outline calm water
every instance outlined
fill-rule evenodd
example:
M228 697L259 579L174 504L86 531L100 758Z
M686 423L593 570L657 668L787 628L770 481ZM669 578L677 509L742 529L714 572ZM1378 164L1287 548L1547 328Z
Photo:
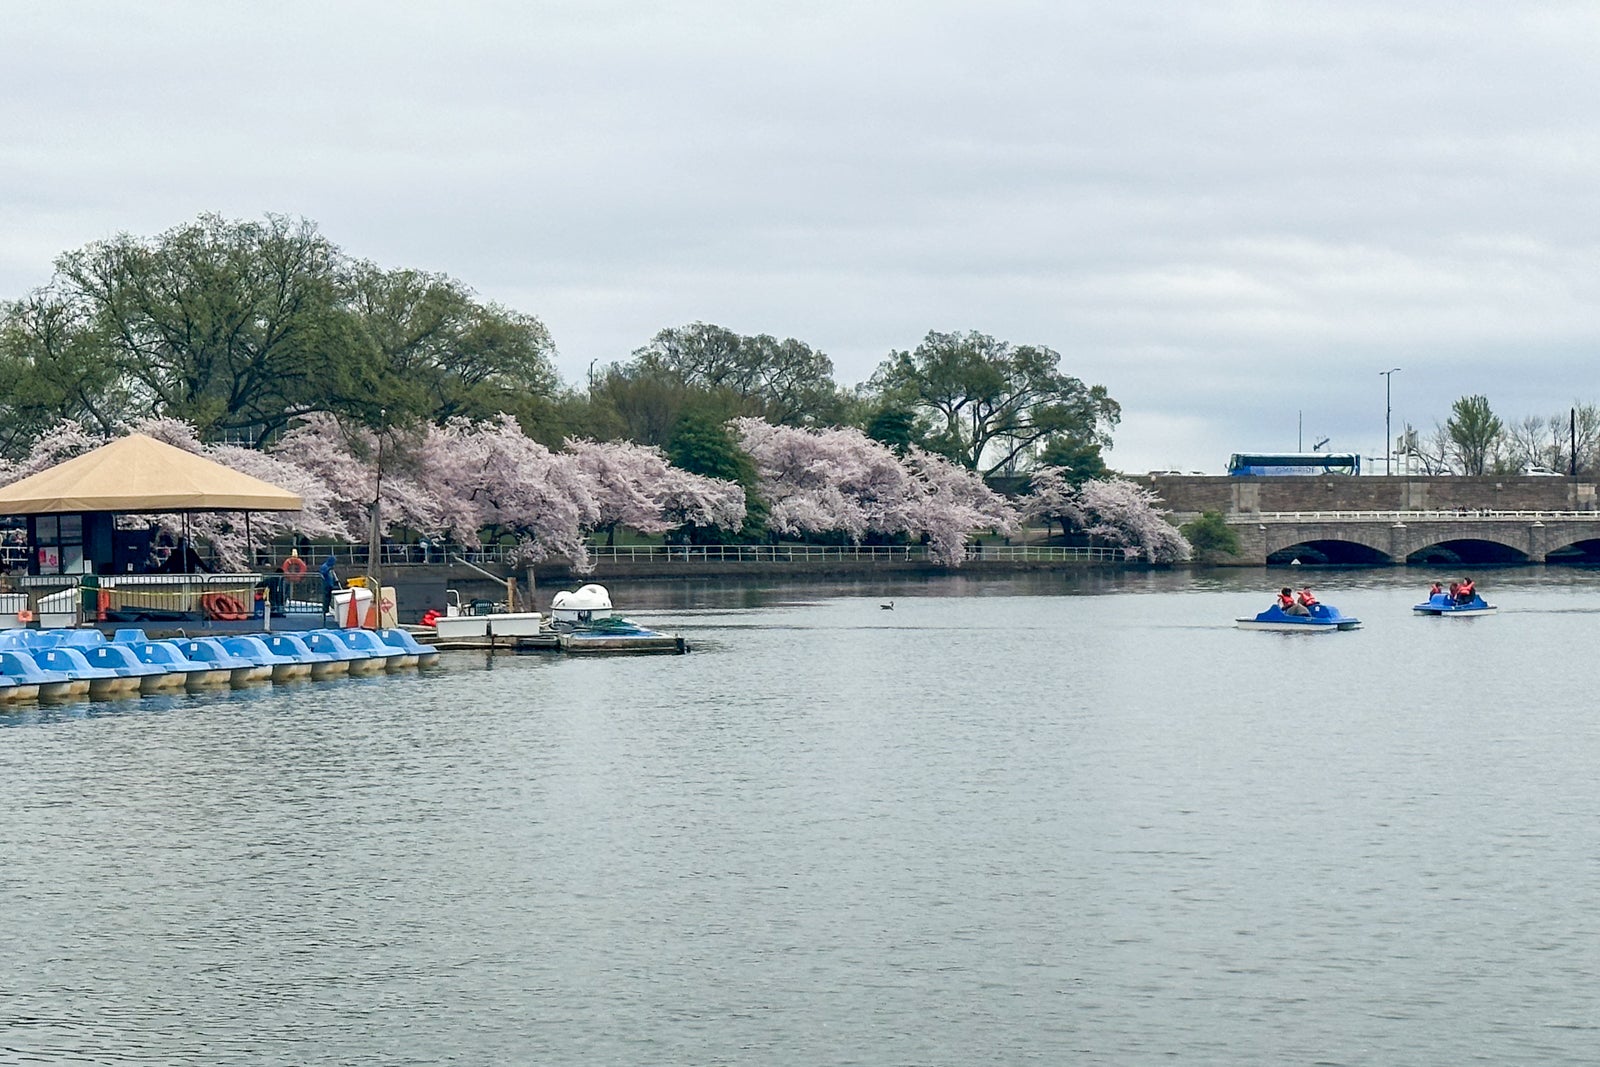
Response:
M1354 634L1286 636L1232 630L1231 618L1263 608L1282 573L842 586L824 591L727 585L613 587L632 615L688 633L691 657L593 660L456 654L432 675L0 714L0 1061L113 1064L1590 1064L1600 1048L1600 726L1593 693L1600 575L1528 571L1478 575L1500 616L1469 621L1411 618L1422 584L1395 574L1317 574L1323 598L1368 623Z

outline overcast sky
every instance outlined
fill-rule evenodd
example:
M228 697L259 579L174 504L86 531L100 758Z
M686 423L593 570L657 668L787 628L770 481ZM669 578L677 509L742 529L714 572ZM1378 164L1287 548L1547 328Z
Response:
M1596 368L1600 170L1600 5L1572 3L1326 3L948 2L667 3L458 0L448 3L0 0L0 299L46 284L57 254L121 232L152 236L203 213L307 216L348 253L385 265L441 271L549 325L567 381L582 382L591 362L624 359L662 327L699 321L804 340L830 354L841 384L863 381L891 349L914 347L928 330L975 330L1060 351L1067 371L1108 389L1125 410L1109 462L1127 472L1171 467L1220 473L1230 451L1293 448L1329 436L1332 449L1382 452L1385 371L1393 367L1393 423L1432 428L1458 396L1482 392L1507 421L1600 400Z

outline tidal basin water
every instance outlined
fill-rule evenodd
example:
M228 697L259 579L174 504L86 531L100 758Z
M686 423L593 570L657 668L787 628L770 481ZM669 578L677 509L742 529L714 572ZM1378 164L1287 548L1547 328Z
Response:
M645 659L453 654L432 674L251 690L228 696L75 705L0 713L0 1062L119 1064L1593 1064L1600 1055L1600 719L1594 692L1600 574L1533 570L1476 574L1499 616L1466 621L1411 617L1427 574L1312 572L1323 599L1365 620L1356 633L1308 636L1235 631L1232 617L1261 609L1288 571L789 586L611 583L619 608L690 637L693 655Z

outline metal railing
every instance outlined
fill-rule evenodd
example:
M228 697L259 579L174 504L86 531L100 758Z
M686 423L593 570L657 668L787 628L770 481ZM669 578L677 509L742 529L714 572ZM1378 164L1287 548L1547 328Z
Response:
M302 581L298 587L279 576L240 572L210 574L16 575L6 578L7 591L26 598L25 610L45 626L71 626L94 622L194 622L264 618L267 603L274 617L295 614L323 615L322 584L313 574L311 583Z
M1432 509L1424 510L1361 511L1347 510L1300 512L1242 512L1226 515L1226 521L1231 524L1243 524L1269 522L1292 522L1303 523L1365 521L1370 522L1449 521L1559 521L1600 522L1600 511L1497 510L1483 509Z
M880 563L926 563L934 561L928 546L713 545L709 546L644 546L590 547L589 554L596 563L659 563L682 562L820 564L843 562ZM1036 546L977 544L966 546L964 557L967 561L1121 563L1140 558L1137 550L1083 546Z
M192 610L188 594L170 588L186 579L199 595L217 593L248 601L259 584L267 586L277 614L290 609L290 601L315 602L320 612L323 590L318 568L331 551L342 578L361 574L367 566L367 546L315 547L299 557L306 568L294 576L283 571L283 564L294 553L286 546L257 551L253 560L260 573L175 575L149 574L12 576L12 585L51 592L79 586L81 578L91 580L86 584L120 590L116 597L132 606L143 602L152 610L181 612ZM591 546L587 547L591 563L636 565L711 564L824 565L842 563L879 564L934 564L929 546L719 545ZM990 544L967 544L963 558L970 562L1081 563L1111 565L1139 561L1139 550L1109 547ZM383 545L379 554L380 567L467 565L514 569L524 564L514 547L467 550L451 545L448 556L441 546Z

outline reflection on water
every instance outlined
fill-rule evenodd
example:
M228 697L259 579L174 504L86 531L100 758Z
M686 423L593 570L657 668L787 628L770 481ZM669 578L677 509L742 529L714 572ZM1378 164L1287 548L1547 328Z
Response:
M1600 609L1600 575L1532 569L1475 575L1500 616L1463 621L1412 617L1425 580L1397 572L1304 571L1325 600L1366 620L1363 630L1313 639L1232 629L1232 618L1264 606L1286 571L838 583L834 586L611 583L627 613L692 637L690 657L600 659L452 654L438 673L19 710L0 718L0 957L0 1060L47 1063L1243 1063L1591 1063L1600 870L1593 857L1600 738L1591 703L1592 614Z

